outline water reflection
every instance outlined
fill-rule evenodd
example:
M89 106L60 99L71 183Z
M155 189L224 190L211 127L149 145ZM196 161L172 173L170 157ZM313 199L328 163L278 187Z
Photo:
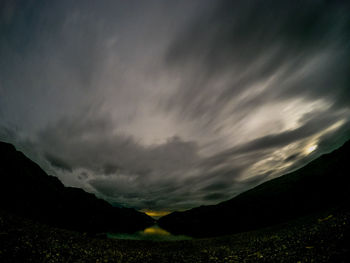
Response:
M141 240L145 240L162 241L173 241L184 240L188 240L192 239L191 237L182 235L174 235L158 226L159 225L155 225L147 228L142 231L139 231L135 233L131 234L119 233L110 233L107 235L109 238L118 239Z
M144 229L143 232L146 235L172 235L169 232L159 227L158 225L154 225L154 226Z

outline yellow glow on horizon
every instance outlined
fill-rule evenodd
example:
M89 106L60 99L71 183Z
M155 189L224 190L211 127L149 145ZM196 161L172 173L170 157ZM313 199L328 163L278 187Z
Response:
M160 217L170 214L170 212L166 211L142 211L149 216L154 217Z

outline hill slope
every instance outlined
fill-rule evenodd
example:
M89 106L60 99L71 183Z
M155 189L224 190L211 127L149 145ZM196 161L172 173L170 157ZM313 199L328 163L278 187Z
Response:
M299 216L322 211L326 209L337 207L347 206L350 199L350 167L349 163L350 159L350 141L331 153L322 156L300 169L296 171L264 183L254 188L243 193L232 199L213 206L204 206L181 212L174 212L162 218L158 221L159 225L168 230L174 233L188 234L196 236L214 236L245 231L267 226L286 221Z
M55 177L47 175L39 166L26 157L23 153L19 152L10 144L0 142L0 208L22 216L30 218L52 225L69 229L89 232L110 231L126 232L142 229L152 224L154 220L143 213L138 212L134 209L122 208L115 208L105 201L97 198L92 194L86 192L79 188L66 187Z

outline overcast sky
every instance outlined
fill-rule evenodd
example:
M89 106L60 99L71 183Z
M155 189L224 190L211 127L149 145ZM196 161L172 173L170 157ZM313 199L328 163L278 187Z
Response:
M262 182L297 168L318 156L339 146L350 137L350 1L268 1L214 1L210 0L156 1L56 1L6 0L0 2L0 139L12 143L49 173L61 179L65 185L80 187L116 205L155 211L175 211L226 200Z

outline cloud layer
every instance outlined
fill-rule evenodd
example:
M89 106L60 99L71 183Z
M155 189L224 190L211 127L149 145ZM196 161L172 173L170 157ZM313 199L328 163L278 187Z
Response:
M94 1L33 1L8 0L0 4L0 127L0 138L13 143L41 165L46 171L57 176L67 185L81 187L107 200L113 204L147 210L170 211L223 201L261 182L297 168L323 153L334 149L350 137L350 5L345 1L199 1L104 1L98 4Z

